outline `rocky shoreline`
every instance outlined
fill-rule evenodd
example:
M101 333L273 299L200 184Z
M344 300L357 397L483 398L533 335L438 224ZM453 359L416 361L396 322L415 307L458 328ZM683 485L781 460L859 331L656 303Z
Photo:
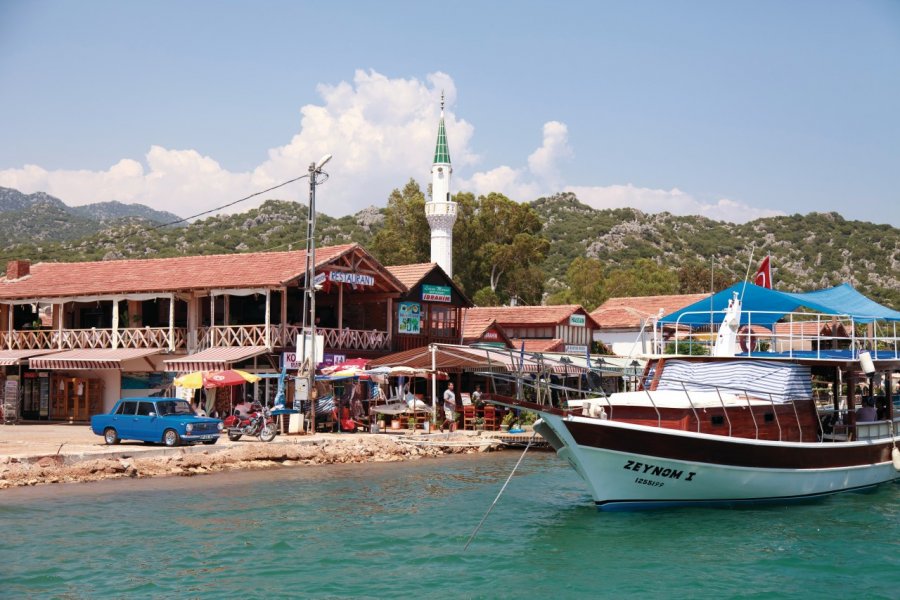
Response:
M115 454L75 456L64 454L37 456L26 459L13 456L0 456L0 489L58 483L90 482L110 479L173 476L190 476L234 470L259 469L296 466L372 462L396 462L454 454L490 451L497 448L496 444L474 442L470 437L443 437L439 440L415 440L375 435L356 435L333 439L266 444L250 442L221 447L205 446L167 449L159 453L121 452Z

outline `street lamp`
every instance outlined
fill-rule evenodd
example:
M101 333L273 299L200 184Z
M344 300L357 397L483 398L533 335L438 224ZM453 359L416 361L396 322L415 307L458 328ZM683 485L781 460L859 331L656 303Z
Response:
M314 394L315 384L316 359L317 355L316 349L315 298L315 242L314 238L316 217L315 200L316 184L326 182L329 175L321 170L332 158L332 154L327 154L316 163L310 163L308 171L309 185L309 201L307 221L306 267L305 274L302 332L301 364L307 369L306 376L307 397L310 402L310 430L315 433L315 424L316 410ZM317 175L325 175L321 182L317 181ZM307 356L307 338L309 351Z
M640 363L636 360L632 360L630 364L624 369L626 375L632 378L632 391L637 391L637 380L641 372L640 367Z

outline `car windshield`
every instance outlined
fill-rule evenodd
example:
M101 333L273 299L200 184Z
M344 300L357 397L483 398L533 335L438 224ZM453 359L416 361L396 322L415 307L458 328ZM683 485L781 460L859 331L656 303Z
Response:
M170 400L166 401L158 401L157 405L160 416L173 415L193 415L194 413L187 401L181 400Z

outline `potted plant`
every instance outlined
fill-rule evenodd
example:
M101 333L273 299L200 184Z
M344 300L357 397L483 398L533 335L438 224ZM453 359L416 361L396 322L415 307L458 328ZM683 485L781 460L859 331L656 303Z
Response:
M475 421L474 422L475 430L482 431L484 430L484 418L482 417L476 417Z
M510 411L505 414L501 423L501 431L508 431L509 429L513 429L517 421L515 413L512 411Z

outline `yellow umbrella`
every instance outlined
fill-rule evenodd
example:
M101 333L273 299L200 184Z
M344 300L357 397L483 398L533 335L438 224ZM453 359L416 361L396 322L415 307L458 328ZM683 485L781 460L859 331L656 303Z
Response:
M192 372L175 379L175 385L181 387L192 389L226 387L259 381L261 377L241 370L231 369L220 371L210 371Z

